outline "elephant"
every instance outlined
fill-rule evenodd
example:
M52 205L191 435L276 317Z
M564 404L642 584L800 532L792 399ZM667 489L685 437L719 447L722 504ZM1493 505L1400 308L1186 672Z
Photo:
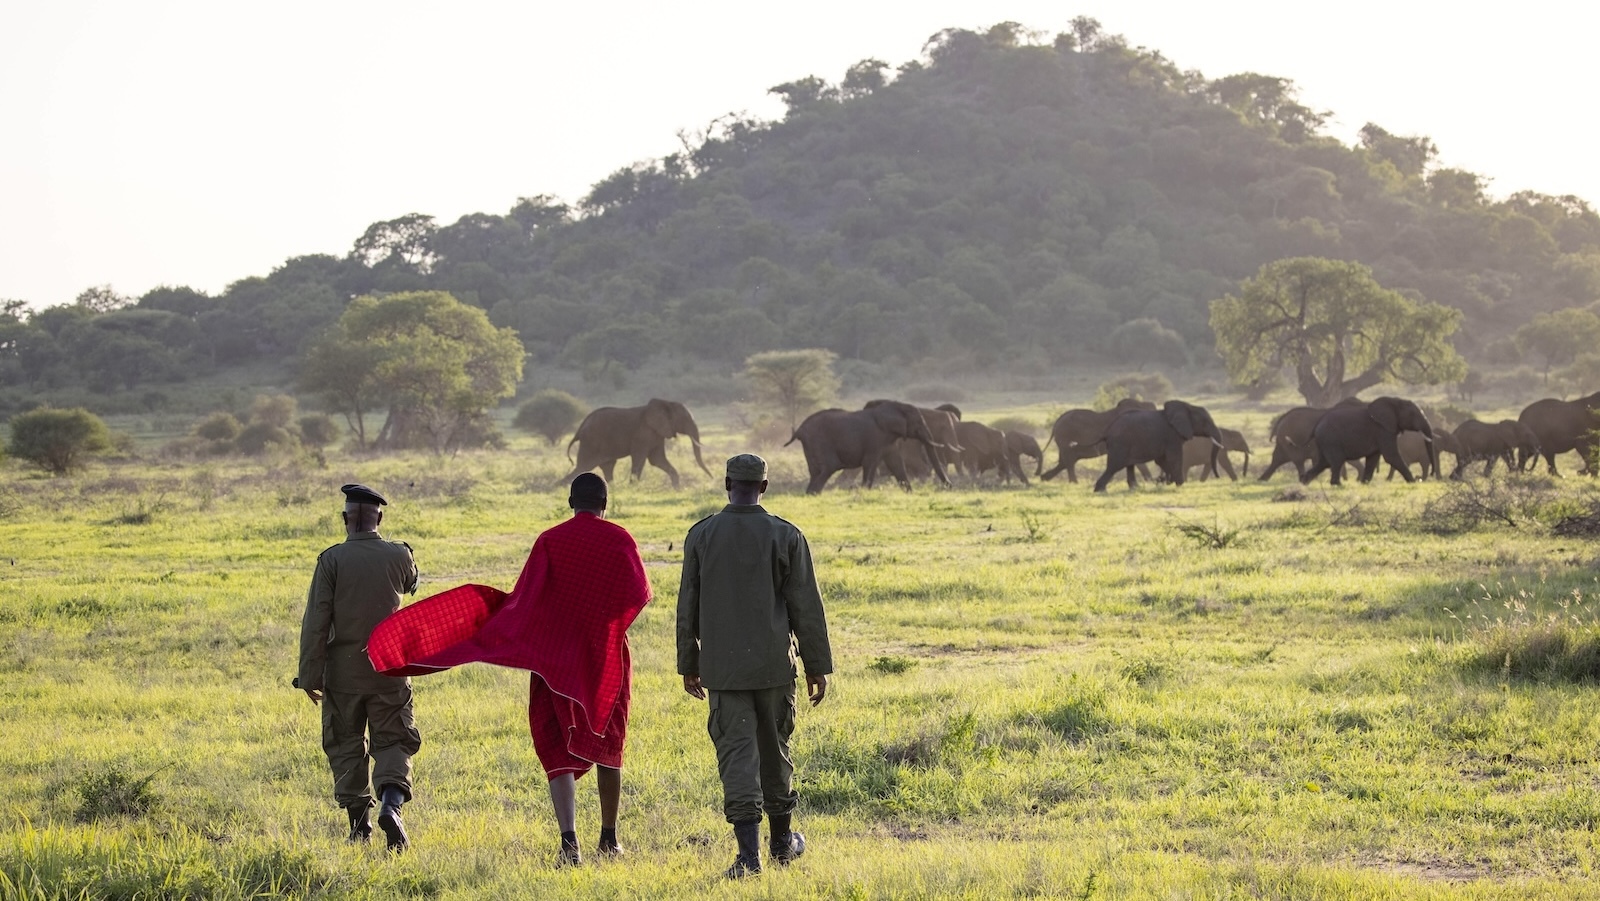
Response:
M692 441L695 463L708 475L712 474L703 463L698 428L690 412L682 403L654 398L641 407L601 407L591 411L580 424L567 447L569 461L574 442L578 445L578 455L573 470L561 478L560 483L567 483L578 474L601 468L608 482L612 481L615 462L625 456L631 456L631 474L634 481L639 478L646 462L664 471L675 489L679 487L679 474L665 456L665 441L685 434Z
M1460 480L1467 465L1476 460L1485 460L1484 477L1490 476L1496 459L1503 461L1509 471L1517 467L1515 460L1520 453L1521 459L1529 459L1530 454L1536 457L1538 450L1537 439L1529 428L1516 420L1505 420L1492 424L1473 419L1463 423L1455 429L1454 436L1460 448L1457 454L1457 464L1451 476L1452 480Z
M906 439L920 442L928 451L949 449L934 440L920 411L912 405L894 401L877 401L858 411L831 409L813 413L797 426L786 445L799 441L804 452L810 477L806 493L817 495L833 474L842 470L861 467L863 487L873 487L879 461L883 462L904 489L911 490L900 455L891 453L897 440Z
M1058 463L1051 470L1037 473L1042 480L1049 481L1063 470L1067 471L1070 482L1077 483L1075 462L1104 455L1107 451L1104 442L1107 430L1114 421L1125 414L1134 411L1154 412L1157 407L1152 403L1126 397L1110 410L1102 411L1075 409L1063 413L1055 422L1044 446L1046 450L1053 441L1058 446Z
M997 469L1000 479L1008 482L1014 473L1024 485L1028 484L1027 476L1021 468L1017 453L1008 447L1008 433L974 421L960 421L955 426L961 448L961 469L974 478L990 468Z
M1212 454L1213 445L1208 437L1198 435L1185 442L1182 465L1186 474L1196 466L1206 467L1201 470L1200 481L1206 481L1214 472L1207 464L1214 458L1217 465L1234 481L1238 481L1227 452L1232 451L1243 453L1244 458L1242 475L1248 477L1250 449L1241 432L1230 429L1219 429L1222 445L1222 452Z
M1273 453L1267 468L1258 478L1262 481L1269 480L1275 471L1286 463L1293 463L1298 477L1303 479L1306 469L1306 464L1314 462L1315 454L1311 436L1317 422L1330 408L1302 406L1290 409L1273 420L1269 428L1269 438L1273 445ZM1358 398L1350 397L1340 402L1336 407L1364 405Z
M1572 401L1547 398L1533 402L1519 414L1518 421L1530 429L1538 445L1538 452L1527 459L1535 469L1538 456L1544 456L1550 475L1557 475L1555 455L1576 450L1584 462L1585 470L1589 475L1595 475L1595 469L1589 465L1595 446L1594 430L1600 427L1600 392ZM1526 462L1519 459L1519 468Z
M953 405L945 405L940 408L915 408L921 415L937 448L907 439L899 440L891 451L885 453L885 458L891 455L898 456L908 477L919 480L934 476L946 487L951 486L947 470L952 466L959 468L959 439L956 429L960 416L945 408ZM868 408L890 401L872 400L864 406ZM955 448L954 452L944 448Z
M1441 472L1439 454L1448 453L1459 458L1460 450L1451 431L1447 429L1436 428L1431 448L1428 441L1420 432L1407 430L1400 433L1397 442L1401 458L1408 471L1412 464L1422 463L1422 478L1438 478ZM1398 471L1391 464L1386 480L1392 480Z
M1135 410L1125 413L1112 422L1105 434L1108 461L1106 470L1095 483L1094 492L1104 492L1112 477L1120 470L1125 470L1129 488L1135 488L1134 466L1140 463L1157 462L1170 482L1181 486L1186 479L1182 464L1184 445L1191 438L1202 435L1212 441L1213 449L1209 464L1215 470L1216 454L1222 448L1220 432L1206 409L1178 400L1169 400L1157 411Z
M1043 452L1035 437L1030 434L1013 430L1006 430L1006 455L1013 469L1018 472L1022 472L1020 460L1022 456L1032 457L1036 462L1036 477L1042 472ZM1022 481L1027 484L1025 477Z
M1415 480L1401 456L1398 447L1398 436L1403 430L1419 431L1431 447L1433 440L1433 429L1419 407L1411 400L1385 396L1363 405L1341 404L1323 414L1313 429L1312 441L1317 451L1315 465L1301 477L1301 482L1308 484L1325 471L1331 471L1331 484L1340 485L1345 462L1364 458L1366 462L1360 476L1361 483L1370 482L1381 458L1396 468L1408 483Z

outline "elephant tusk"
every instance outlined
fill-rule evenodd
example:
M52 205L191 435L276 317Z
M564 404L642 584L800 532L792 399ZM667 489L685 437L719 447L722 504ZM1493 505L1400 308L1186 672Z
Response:
M1219 441L1215 439L1211 439L1212 442L1217 448L1226 449L1224 445Z
M1426 435L1422 435L1424 440L1427 444L1433 444L1435 440L1431 437Z

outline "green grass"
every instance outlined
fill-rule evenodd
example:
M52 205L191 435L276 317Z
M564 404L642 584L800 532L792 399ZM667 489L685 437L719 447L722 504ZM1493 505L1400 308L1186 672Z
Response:
M899 898L1593 898L1600 855L1600 694L1596 694L1595 541L1550 534L1552 520L1600 502L1592 481L1530 479L1451 502L1460 487L1436 483L1306 488L1299 500L1277 501L1291 481L1212 482L1092 494L1088 483L957 490L837 489L805 498L803 463L794 448L772 452L771 508L808 532L828 605L838 670L822 707L801 711L794 745L809 854L789 870L736 886L716 878L733 857L701 704L684 695L674 670L674 601L683 532L720 505L718 483L684 467L685 489L672 492L659 472L613 488L615 518L638 538L657 597L632 629L636 694L625 775L622 861L554 870L555 828L525 726L525 674L479 666L417 680L417 801L406 809L416 848L400 860L344 844L312 706L291 687L305 586L318 550L340 539L337 485L362 480L392 498L384 533L415 545L426 594L471 580L509 587L536 533L565 517L561 452L520 438L508 452L450 457L333 458L329 469L220 460L200 466L121 464L68 480L40 479L8 462L0 480L0 897ZM589 780L580 787L580 836L591 847L598 823ZM708 429L709 462L744 448L737 438ZM1510 519L1461 512L1504 502Z

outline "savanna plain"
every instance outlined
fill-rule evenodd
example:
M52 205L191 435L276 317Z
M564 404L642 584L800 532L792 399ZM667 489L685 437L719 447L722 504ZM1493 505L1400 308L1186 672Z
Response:
M836 666L826 703L800 712L795 741L801 827L812 847L794 866L735 884L719 878L734 856L701 704L683 693L674 665L674 607L684 531L722 506L721 483L694 470L682 442L668 449L686 477L677 491L657 471L613 487L611 515L637 537L657 596L630 630L635 673L619 859L557 870L555 826L526 728L526 673L476 666L414 680L421 733L407 855L347 844L319 744L318 711L291 685L305 590L317 552L340 539L338 484L362 480L392 498L383 533L414 545L426 595L467 581L510 587L537 532L565 518L562 449L519 437L508 450L452 457L331 455L324 467L306 461L100 464L73 478L38 478L11 461L0 477L0 895L9 898L708 898L1600 898L1600 692L1596 692L1600 540L1551 528L1600 504L1592 479L1498 474L1491 480L1298 487L1292 478L1222 480L1092 494L1088 482L997 486L839 488L807 498L798 448L768 449L775 481L765 505L808 533L828 607ZM708 464L750 447L728 429L706 429ZM598 827L591 780L580 782L580 838L591 849Z

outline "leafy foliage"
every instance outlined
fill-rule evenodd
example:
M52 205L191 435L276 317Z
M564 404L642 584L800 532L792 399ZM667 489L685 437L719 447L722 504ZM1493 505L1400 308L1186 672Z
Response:
M848 360L898 364L938 361L942 371L1117 352L1112 333L1143 320L1157 321L1193 354L1248 342L1236 320L1214 335L1207 305L1275 259L1359 261L1385 289L1358 292L1380 334L1321 336L1277 356L1269 349L1235 364L1262 384L1274 367L1309 365L1321 394L1367 378L1370 363L1398 379L1451 379L1448 341L1476 356L1533 318L1600 299L1600 217L1583 199L1523 191L1495 201L1482 175L1438 166L1439 149L1429 137L1400 135L1368 122L1352 146L1322 133L1329 114L1302 103L1290 78L1251 71L1208 78L1079 17L1060 35L1035 34L1016 22L939 31L917 59L896 67L874 58L849 65L838 82L810 74L772 87L786 109L776 122L732 114L681 134L682 152L617 167L573 205L542 195L520 198L505 214L474 212L446 225L421 212L371 224L346 254L293 257L269 274L238 279L218 295L162 286L129 303L104 286L78 304L0 316L0 381L40 389L81 386L108 393L261 361L298 360L311 344L325 349L352 297L443 291L516 333L534 362L572 366L616 384L657 355L707 361L727 371L760 352L818 346ZM350 377L373 361L315 351L308 359L323 387L349 380L339 405L365 447L364 417L387 403ZM435 444L426 416L396 418L382 442ZM1163 347L1147 364L1179 356L1167 332L1155 343L1123 331L1127 348ZM1334 373L1330 342L1343 341L1347 373Z
M110 431L100 418L82 408L62 409L41 408L14 416L9 422L10 434L8 454L33 463L54 475L64 475L80 467L88 457L111 450L113 443Z
M544 436L552 446L564 435L576 427L587 411L582 402L569 393L555 389L545 389L536 394L520 408L513 423L515 427Z
M411 292L379 297L356 297L340 319L336 330L309 351L302 372L302 388L322 394L329 407L345 415L361 447L368 445L366 418L381 407L388 412L372 443L379 448L426 447L437 453L493 440L485 422L487 409L514 391L522 369L522 350L513 330L494 327L484 313L443 292Z
M1416 385L1459 381L1466 373L1465 363L1447 341L1461 320L1461 312L1424 301L1412 301L1379 285L1364 264L1304 257L1274 261L1241 283L1238 296L1230 294L1211 303L1211 324L1217 339L1217 349L1234 381L1247 384L1286 368L1295 370L1300 391L1310 405L1328 406L1388 379Z
M774 415L786 420L791 432L804 416L826 406L834 400L841 384L832 367L837 355L828 350L812 348L786 351L770 351L752 355L746 359L743 377L750 386L753 401L759 408L774 410Z

